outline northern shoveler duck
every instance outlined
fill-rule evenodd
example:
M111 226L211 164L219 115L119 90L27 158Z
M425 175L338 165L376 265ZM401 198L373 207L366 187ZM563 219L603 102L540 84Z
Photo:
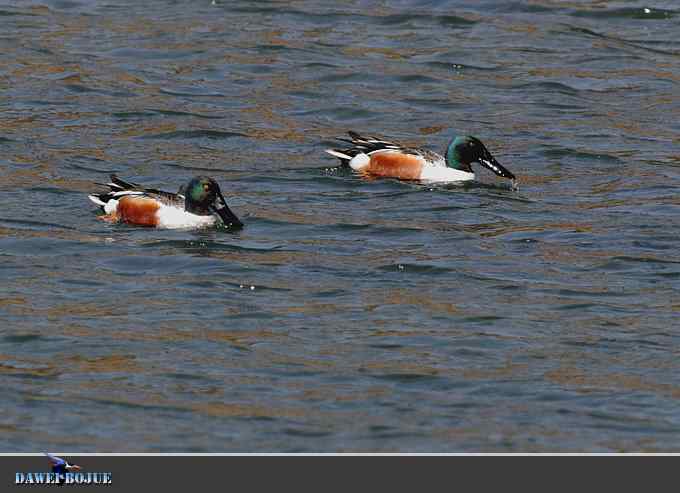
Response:
M515 175L498 162L479 139L471 136L454 137L448 145L444 156L428 150L413 147L375 137L363 137L352 131L348 131L350 139L337 139L353 145L347 149L328 149L326 152L340 159L343 164L348 165L354 170L374 176L389 177L407 180L421 180L431 182L449 182L474 180L475 176L470 164L478 163L500 176L512 180L515 187Z
M198 176L191 179L177 194L143 187L134 183L123 181L115 175L111 175L111 182L104 185L110 188L109 192L98 194L92 194L88 196L91 201L102 207L106 215L100 217L109 222L123 222L138 225L167 228L192 228L213 225L219 217L226 227L239 227L244 226L228 207L218 184L211 178L204 176Z
M64 474L67 472L73 472L81 470L80 466L74 464L70 464L64 459L45 452L45 454L48 458L49 461L52 468L52 472L59 474Z

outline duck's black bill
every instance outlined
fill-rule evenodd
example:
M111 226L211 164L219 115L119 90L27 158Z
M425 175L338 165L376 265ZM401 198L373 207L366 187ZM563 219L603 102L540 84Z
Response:
M243 227L243 224L233 212L228 207L224 198L221 193L212 208L215 213L220 217L226 227L230 227L239 228Z
M226 227L232 227L239 228L243 227L243 224L227 206L214 210L219 216L223 222Z
M503 166L487 151L483 157L479 159L479 163L486 168L490 170L500 177L507 178L515 181L515 175Z

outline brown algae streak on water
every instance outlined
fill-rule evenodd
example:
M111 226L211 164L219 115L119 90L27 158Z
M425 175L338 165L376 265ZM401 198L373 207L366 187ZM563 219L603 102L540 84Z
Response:
M612 389L616 389L630 391L640 391L651 392L671 397L674 399L680 399L680 386L671 384L656 382L646 379L638 375L634 375L618 373L605 373L595 374L573 367L564 366L545 373L545 378L553 382L570 387L574 387L583 392L594 392Z
M378 308L388 305L407 306L411 306L422 309L425 313L432 314L446 314L451 315L458 314L460 310L454 304L447 300L439 300L435 292L423 292L419 289L411 289L397 288L395 289L371 290L364 290L364 309L368 311L373 311Z

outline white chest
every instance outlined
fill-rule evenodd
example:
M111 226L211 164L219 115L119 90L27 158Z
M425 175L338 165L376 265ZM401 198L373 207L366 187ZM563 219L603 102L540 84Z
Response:
M182 209L162 205L157 212L159 222L158 227L173 229L186 228L192 228L213 225L217 219L213 216L203 216L190 213Z
M451 182L470 181L475 179L474 173L459 170L444 166L424 166L421 173L421 180L428 182Z

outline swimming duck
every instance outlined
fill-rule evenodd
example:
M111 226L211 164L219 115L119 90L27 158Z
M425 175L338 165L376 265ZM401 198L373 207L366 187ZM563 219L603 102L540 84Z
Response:
M242 223L229 208L216 181L206 176L195 176L177 194L154 189L145 188L137 184L120 179L115 175L111 175L111 182L104 185L110 188L109 192L98 194L92 194L88 196L91 201L102 207L106 215L100 217L109 222L125 222L130 224L166 228L193 228L214 225L219 217L226 227L243 227Z
M80 466L74 464L70 464L64 459L53 455L46 452L43 453L47 456L51 466L52 466L52 473L63 474L67 472L73 472L81 470Z
M480 140L472 136L455 136L448 145L444 156L428 150L406 146L397 142L385 140L377 137L363 137L352 131L348 131L350 139L337 139L353 145L347 149L328 149L326 152L340 159L343 164L348 165L353 169L369 175L407 180L420 180L430 182L450 182L474 180L475 176L470 164L479 163L499 176L513 180L515 186L515 175L500 164L487 149Z

